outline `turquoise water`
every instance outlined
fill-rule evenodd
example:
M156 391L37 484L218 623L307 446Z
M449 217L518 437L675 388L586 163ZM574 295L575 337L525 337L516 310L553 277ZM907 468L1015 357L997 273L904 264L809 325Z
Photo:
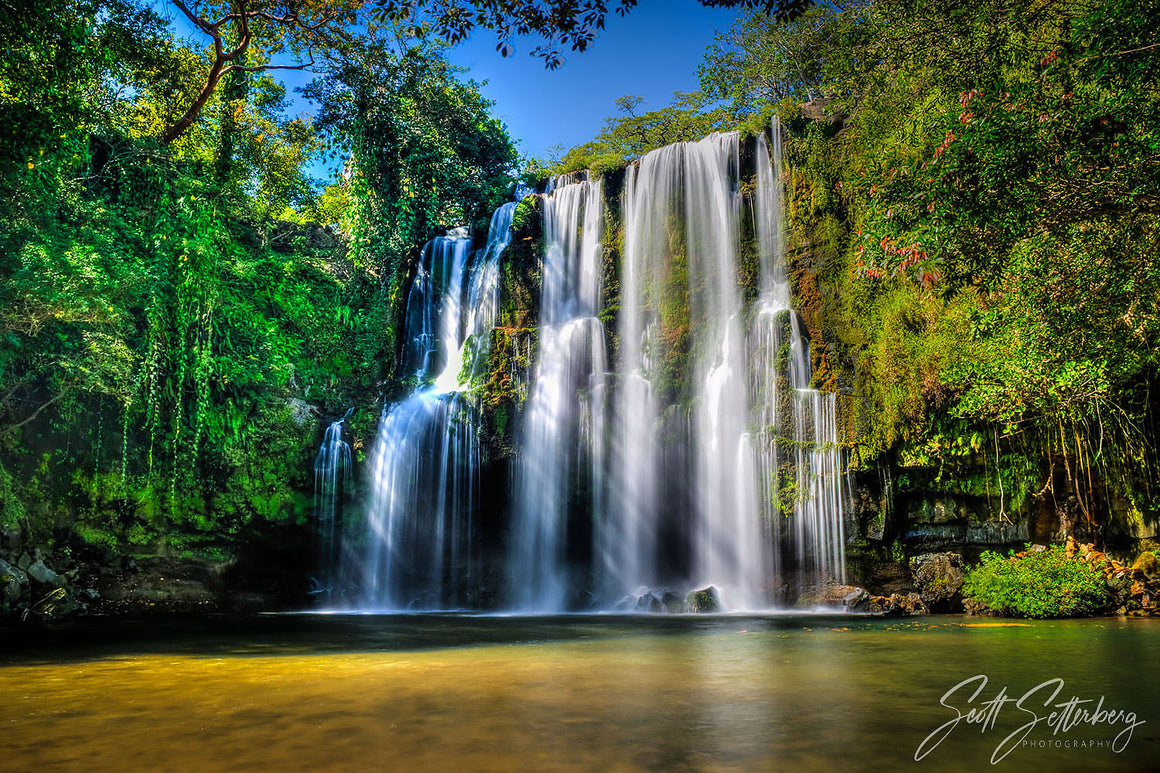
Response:
M993 769L1156 770L1160 760L1160 623L1144 619L1017 623L953 617L885 621L852 616L702 617L579 616L539 618L440 615L386 616L303 615L266 617L92 622L65 628L6 631L0 639L0 770L602 770L882 770L985 770L1006 736L1042 717ZM1075 707L1093 709L1102 695L1105 722L1052 730L1044 703L1091 700ZM924 738L973 706L979 713L963 719L920 762L913 759ZM988 716L982 710L1002 689L1014 700L1048 680L1060 680ZM973 702L968 696L977 681L939 701L956 683L982 675L988 681Z

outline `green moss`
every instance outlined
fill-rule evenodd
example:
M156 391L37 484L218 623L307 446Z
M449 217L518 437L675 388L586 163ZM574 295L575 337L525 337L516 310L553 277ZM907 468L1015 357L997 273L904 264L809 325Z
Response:
M719 598L715 588L712 586L705 587L707 588L691 591L687 594L685 600L685 608L688 612L697 613L714 613L720 611L721 608Z
M660 404L678 404L687 405L692 398L692 379L688 378L694 338L691 331L694 321L691 317L690 295L694 290L690 287L687 257L684 239L684 224L680 218L670 216L667 222L669 257L663 264L657 286L645 286L646 301L654 299L658 323L657 335L652 341L651 361L655 363L654 372L650 374L656 387Z

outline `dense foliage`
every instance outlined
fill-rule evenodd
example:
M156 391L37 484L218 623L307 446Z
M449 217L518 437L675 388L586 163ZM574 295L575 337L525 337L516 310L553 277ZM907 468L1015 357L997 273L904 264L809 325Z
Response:
M809 246L809 258L796 265L803 311L815 334L831 345L818 348L818 377L847 392L848 439L862 464L887 451L904 466L935 467L952 483L971 466L990 468L989 494L1048 496L1069 527L1085 528L1093 538L1110 510L1125 516L1116 529L1129 534L1158 515L1155 418L1160 297L1160 94L1156 87L1160 56L1152 31L1160 6L1110 0L1054 1L1032 4L879 0L815 9L787 25L754 15L718 37L701 70L702 92L724 103L736 125L761 125L776 111L787 124L793 228L797 243Z
M701 89L662 110L636 115L637 97L617 100L622 112L592 142L572 149L550 170L611 169L657 147L717 130L765 131L776 114L785 127L793 265L799 308L811 332L816 386L840 392L845 440L855 467L900 466L899 489L918 486L989 501L982 518L1024 518L1042 501L1055 516L1048 527L1097 539L1131 537L1160 517L1156 423L1160 290L1160 49L1152 36L1160 5L1116 0L1050 0L1030 5L960 0L859 0L818 6L783 19L763 12L743 16L709 46L700 70Z
M1006 557L990 550L982 554L980 563L967 574L961 591L971 602L994 614L1015 617L1048 618L1090 616L1105 611L1111 598L1100 563L1068 555L1067 550L1057 545L1034 551L1029 544L1027 552Z
M303 520L311 509L311 465L320 419L360 404L354 428L366 432L375 420L374 402L393 362L393 300L416 248L435 231L479 214L503 185L514 151L474 86L461 84L437 51L414 41L393 54L369 44L329 51L334 84L376 83L359 92L358 112L341 112L333 84L314 92L324 103L323 122L288 117L285 88L266 73L238 69L226 74L186 132L167 145L166 132L203 90L214 53L190 50L154 12L129 0L89 0L0 6L6 55L0 65L0 209L6 226L0 240L0 527L22 526L35 544L73 537L121 550L220 553L258 523ZM320 193L308 167L326 148L351 150L347 174ZM385 253L376 246L387 225L406 240Z
M0 526L22 525L39 540L70 532L114 548L216 551L255 523L303 518L309 509L310 461L320 418L374 403L393 376L401 302L420 247L431 235L464 222L481 231L488 213L507 196L516 155L476 84L462 80L427 34L457 41L477 26L498 30L501 50L514 34L539 34L548 65L558 62L558 45L586 49L610 12L633 2L355 2L178 4L204 36L190 47L139 0L16 0L0 5L0 207L6 227L0 238ZM1160 515L1156 426L1160 291L1160 49L1155 39L1160 0L1048 0L1030 5L968 0L862 0L840 4L707 0L703 4L756 8L708 47L699 90L649 113L630 95L598 136L551 165L551 171L614 169L652 148L723 129L764 130L775 113L785 126L793 268L800 310L813 340L815 386L840 392L845 441L856 467L899 467L898 488L921 484L998 503L988 515L1005 522L1045 504L1061 529L1132 536ZM314 118L289 116L286 90L268 70L310 60L327 73L305 90L319 107ZM392 32L347 24L369 7L400 28ZM324 188L307 171L320 156L334 161L336 175ZM373 408L354 415L355 434L365 434L376 417Z
M479 93L476 83L460 83L438 47L423 43L403 47L401 40L379 39L367 42L358 62L341 65L326 77L315 80L305 93L321 105L316 126L327 134L332 152L348 158L343 184L352 207L348 215L358 267L379 278L388 308L402 310L402 290L422 244L435 234L464 223L485 234L491 212L510 196L517 154L502 124L487 113L490 105ZM382 345L389 371L397 345L393 333L400 321L388 318L387 338Z

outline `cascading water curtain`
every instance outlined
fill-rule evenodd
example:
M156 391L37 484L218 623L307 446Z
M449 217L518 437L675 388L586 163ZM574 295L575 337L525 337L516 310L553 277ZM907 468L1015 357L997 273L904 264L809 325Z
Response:
M404 400L384 408L371 454L369 506L363 543L346 552L358 557L348 573L350 584L357 586L357 606L367 609L445 609L465 606L478 583L475 551L478 541L474 520L479 504L481 456L479 415L472 396L472 385L485 361L498 306L498 257L509 242L515 202L508 202L493 214L486 246L472 255L465 232L437 238L426 246L408 299L404 369L418 381L415 390Z
M624 595L713 584L729 609L762 609L793 598L802 586L844 578L844 543L835 396L811 389L810 343L792 303L784 242L780 132L775 122L771 139L756 140L756 184L751 205L743 195L739 134L721 134L652 151L627 168L622 197L624 248L605 309L604 186L577 173L552 180L542 197L544 250L536 355L518 428L506 566L507 604L514 610L553 612L596 605L615 606ZM372 608L452 608L470 604L479 582L477 526L482 455L472 383L485 366L498 304L498 257L509 238L514 202L495 212L487 247L473 255L463 235L434 240L427 248L408 301L405 368L418 384L410 397L384 410L372 456L370 503L356 579L362 606ZM757 255L741 250L742 216L753 216ZM616 308L615 328L607 332L600 315Z
M845 582L845 563L840 453L837 441L835 396L808 388L812 378L808 340L802 333L799 317L790 307L791 290L786 273L782 203L781 125L775 117L769 144L761 134L757 140L757 178L755 215L762 280L761 293L749 337L750 361L760 364L751 371L749 395L756 429L754 460L764 520L769 527L774 547L774 574L779 589L791 595L800 588L833 580Z
M791 307L783 237L779 126L774 125L772 154L765 137L758 138L754 213L760 277L756 306L747 314L743 306L740 257L739 135L717 134L695 143L678 143L647 154L627 170L623 202L625 243L620 281L620 356L610 432L607 506L598 524L598 568L605 598L673 582L716 585L724 602L732 608L753 609L772 606L783 586L843 577L844 553L833 396L810 390L809 344Z
M545 250L540 308L539 349L523 426L517 482L513 533L515 538L509 576L513 608L528 611L558 611L575 605L567 590L586 586L588 578L573 568L586 566L590 547L569 539L570 516L599 520L599 493L603 490L606 356L604 327L596 315L601 305L601 233L603 217L603 188L600 180L554 181L543 200Z
M771 562L757 505L747 421L745 340L741 328L742 295L738 279L737 255L739 243L738 134L716 134L696 143L680 143L648 153L627 173L624 197L625 245L621 287L621 387L618 391L613 451L618 463L611 480L609 516L603 528L611 584L626 592L676 577L671 567L684 564L683 582L713 583L734 607L759 607L761 585Z

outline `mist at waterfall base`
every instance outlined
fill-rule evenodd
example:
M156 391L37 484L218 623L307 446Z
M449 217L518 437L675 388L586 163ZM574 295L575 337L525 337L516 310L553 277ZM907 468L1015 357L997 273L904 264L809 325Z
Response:
M745 146L736 132L663 147L636 161L624 174L616 221L606 209L605 181L579 173L551 180L540 197L543 236L535 342L526 372L507 374L527 385L524 405L511 422L515 457L502 465L486 457L480 384L486 379L516 201L495 211L485 245L475 251L466 232L453 232L426 245L406 305L404 368L416 385L410 396L384 408L367 468L361 476L363 511L344 518L341 538L322 533L332 565L320 569L335 608L375 611L476 609L542 613L585 610L680 611L686 591L713 586L724 610L766 610L791 602L805 589L844 581L841 478L834 395L812 390L809 344L792 304L785 263L780 127ZM742 194L743 175L754 182Z

